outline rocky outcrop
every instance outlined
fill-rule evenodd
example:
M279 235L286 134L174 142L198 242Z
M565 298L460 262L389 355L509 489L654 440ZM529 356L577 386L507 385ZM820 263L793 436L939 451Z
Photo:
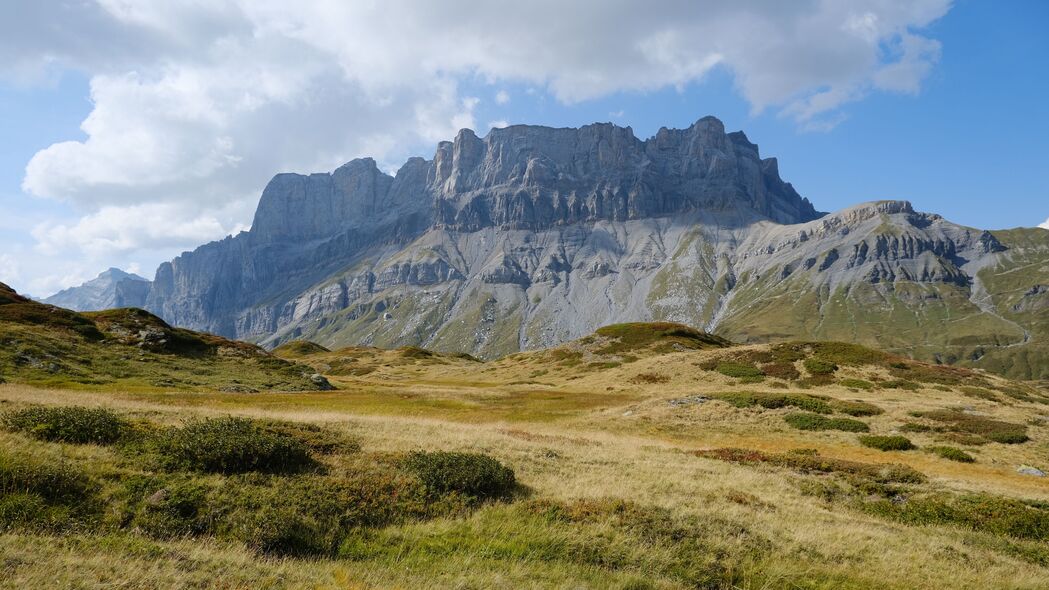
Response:
M63 290L43 300L45 303L77 311L96 311L115 308L144 306L150 290L150 281L140 276L113 268L100 273L97 277L78 286Z

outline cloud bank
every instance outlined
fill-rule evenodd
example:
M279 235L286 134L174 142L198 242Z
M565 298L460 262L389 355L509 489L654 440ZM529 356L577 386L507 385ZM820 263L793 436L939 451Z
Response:
M940 55L940 44L921 31L950 8L949 0L885 0L777 2L668 1L655 7L624 0L556 1L342 2L331 0L190 0L183 2L120 0L39 0L0 8L0 77L34 84L72 68L89 75L92 110L81 126L86 140L58 142L36 153L26 167L22 190L31 195L69 202L83 215L79 220L38 226L34 233L43 252L77 249L96 257L142 249L185 248L225 235L247 220L265 181L276 172L328 170L356 156L371 155L392 165L408 146L423 146L453 136L459 127L476 127L474 112L480 99L463 94L463 81L493 85L489 101L504 106L511 98L501 84L531 84L561 103L571 104L625 91L649 91L701 82L713 68L726 68L754 113L773 111L807 129L829 129L843 116L842 107L873 92L916 93Z

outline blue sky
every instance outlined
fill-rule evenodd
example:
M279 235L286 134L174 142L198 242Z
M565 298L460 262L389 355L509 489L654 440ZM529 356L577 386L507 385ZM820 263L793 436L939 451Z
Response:
M765 156L779 157L781 174L820 209L830 211L871 199L903 199L962 224L993 229L1049 223L1049 35L1049 4L1038 0L874 3L759 3L739 12L712 4L668 2L662 11L619 2L575 5L557 22L476 7L459 15L416 10L415 20L399 18L404 8L362 13L306 2L293 13L231 0L206 9L101 1L70 11L59 6L0 8L0 94L0 280L33 295L47 295L115 265L151 277L156 265L186 249L248 227L259 190L276 171L327 171L350 157L372 155L392 170L408 155L432 156L434 143L467 125L484 134L492 125L527 123L566 127L611 120L646 138L662 126L685 127L708 113L722 119L730 130L743 129ZM360 35L345 31L362 22Z

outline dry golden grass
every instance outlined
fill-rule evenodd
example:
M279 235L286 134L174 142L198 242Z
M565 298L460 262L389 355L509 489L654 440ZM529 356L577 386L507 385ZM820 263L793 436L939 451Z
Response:
M552 363L548 352L524 353L486 364L455 358L414 358L395 352L354 349L351 361L338 360L339 351L302 358L319 369L340 362L368 370L330 376L341 391L285 394L86 392L0 384L0 409L30 404L106 406L168 423L190 416L230 414L320 423L352 433L367 450L441 449L485 452L512 466L534 499L620 498L669 510L678 519L696 518L718 532L720 551L745 553L736 588L1049 588L1049 562L1022 555L1013 542L947 526L915 527L883 520L803 493L802 476L782 468L740 465L696 457L691 450L736 447L776 452L808 447L825 456L871 463L904 463L927 475L930 490L983 492L1049 502L1049 481L1016 473L1018 464L1048 465L1049 428L1036 418L1049 414L1048 406L1020 402L998 403L925 386L918 390L850 389L836 385L805 389L772 387L776 380L747 384L698 366L717 351L687 351L640 358L615 367L596 369ZM54 538L27 534L0 535L1 587L17 588L66 586L139 588L214 587L240 588L315 587L322 588L681 587L675 580L634 572L532 559L493 558L499 539L523 534L509 518L514 508L491 504L461 522L439 521L395 526L381 534L411 547L453 542L454 552L425 559L412 552L355 560L278 560L257 558L240 547L210 542L133 540L127 536ZM795 431L781 419L790 409L737 408L720 401L672 404L673 400L732 390L801 392L875 404L885 413L863 419L875 434L889 434L911 418L909 412L962 407L1027 426L1032 441L1021 445L989 444L968 449L977 463L961 464L922 451L884 452L860 446L854 433ZM865 380L889 378L874 368L842 368L841 375ZM907 433L920 448L940 444L937 433ZM667 376L665 384L634 378L641 373ZM645 548L658 560L662 548Z

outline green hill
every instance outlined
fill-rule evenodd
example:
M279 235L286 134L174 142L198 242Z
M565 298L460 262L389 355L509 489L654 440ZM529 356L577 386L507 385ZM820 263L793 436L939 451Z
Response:
M256 346L208 334L172 327L159 318L141 309L131 308L82 313L36 302L19 295L7 285L0 283L0 377L6 381L48 386L102 389L152 389L248 391L268 390L301 391L321 389L311 378L312 369L274 356Z

